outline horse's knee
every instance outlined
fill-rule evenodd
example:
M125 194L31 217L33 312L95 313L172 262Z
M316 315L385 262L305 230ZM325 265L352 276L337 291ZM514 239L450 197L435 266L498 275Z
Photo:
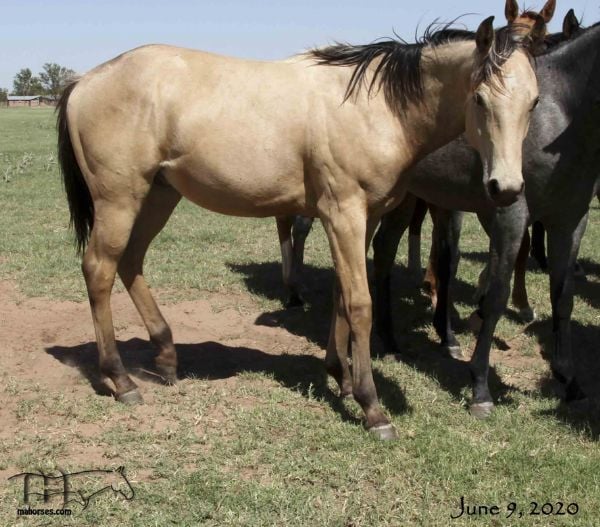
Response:
M116 268L112 262L104 260L99 260L91 250L87 250L82 262L82 271L87 287L89 295L92 300L107 294L111 291L113 285Z
M372 304L370 300L355 300L349 303L347 307L348 319L354 333L367 325L369 329L372 322Z

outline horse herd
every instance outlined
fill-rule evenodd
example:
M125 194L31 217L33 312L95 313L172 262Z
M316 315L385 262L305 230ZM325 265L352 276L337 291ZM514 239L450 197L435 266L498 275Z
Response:
M473 32L446 26L429 28L415 45L393 38L359 46L340 44L314 50L277 62L253 62L164 45L145 46L125 53L87 73L66 89L58 105L59 157L95 326L101 373L113 382L116 399L125 403L141 403L141 394L123 366L116 344L109 298L118 272L158 349L156 368L168 384L176 382L177 358L171 330L158 309L143 274L143 261L150 243L165 225L182 196L207 209L234 216L276 217L290 305L301 303L299 281L304 241L314 217L320 220L327 234L335 269L333 312L324 365L339 385L341 397L353 396L364 411L366 428L380 440L398 437L379 403L371 369L370 336L373 317L389 352L398 352L392 334L390 272L400 238L411 223L413 262L419 261L417 232L428 208L434 221L434 240L429 272L436 295L434 325L443 345L454 357L461 353L450 323L450 285L458 263L458 239L463 211L476 212L490 239L489 263L480 280L479 334L470 365L473 383L472 415L485 418L494 408L488 385L489 354L494 330L508 300L513 269L517 276L513 298L526 319L533 316L524 288L523 256L529 253L528 225L539 221L546 231L555 345L552 360L553 374L565 384L567 400L585 398L574 374L570 334L573 270L592 198L598 193L600 166L600 26L582 28L571 10L559 34L547 34L546 25L554 14L555 0L549 0L540 13L521 13L515 0L506 0L507 27L495 30L490 16ZM367 278L366 252L373 238L377 296L373 310Z

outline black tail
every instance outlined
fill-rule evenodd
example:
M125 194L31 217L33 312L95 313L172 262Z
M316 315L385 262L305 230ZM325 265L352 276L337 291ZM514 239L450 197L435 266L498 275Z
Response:
M70 211L70 225L74 229L78 253L82 253L86 246L93 226L94 216L94 205L88 188L75 156L68 128L67 111L68 100L77 82L73 82L64 91L58 103L57 109L58 115L57 123L58 135L58 156L62 174L64 187L66 192Z

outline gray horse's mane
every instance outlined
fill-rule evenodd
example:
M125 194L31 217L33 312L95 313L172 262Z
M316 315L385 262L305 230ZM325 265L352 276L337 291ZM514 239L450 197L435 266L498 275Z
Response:
M589 30L591 30L600 26L600 21L590 26L586 26L580 25L577 30L575 34L569 38L565 37L563 33L557 33L549 35L546 37L545 41L547 45L547 49L544 54L552 53L556 50L561 48L568 43L571 43L579 39L587 34Z
M393 108L406 108L409 103L419 101L423 95L421 64L422 50L428 47L436 47L453 42L472 41L477 37L475 32L452 27L452 23L441 26L435 21L425 30L424 35L414 43L409 43L400 37L381 39L365 45L353 45L345 43L337 43L328 47L311 50L309 55L317 60L317 64L340 66L353 66L354 70L347 87L344 98L344 102L360 90L366 79L370 64L377 58L381 59L374 72L368 87L369 96L375 90L383 89L387 103ZM474 74L473 81L476 86L497 77L501 81L501 67L517 49L528 50L528 40L519 35L516 29L507 26L496 30L493 44L487 57L482 60Z

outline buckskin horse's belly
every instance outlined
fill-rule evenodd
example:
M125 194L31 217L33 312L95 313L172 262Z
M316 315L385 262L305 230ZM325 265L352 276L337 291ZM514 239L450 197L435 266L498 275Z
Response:
M292 163L272 163L258 156L253 160L247 160L233 152L226 156L213 158L209 155L199 153L162 164L162 171L167 181L185 197L201 207L223 214L250 217L263 217L293 214L306 210L306 203L302 167Z

